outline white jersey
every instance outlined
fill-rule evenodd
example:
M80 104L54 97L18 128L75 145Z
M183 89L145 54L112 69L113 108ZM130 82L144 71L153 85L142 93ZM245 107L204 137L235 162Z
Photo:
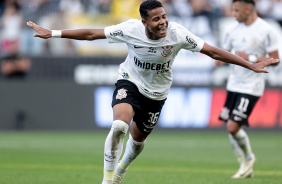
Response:
M109 43L123 42L127 44L128 48L128 55L125 61L121 63L118 70L119 74L118 79L125 79L134 83L138 88L141 94L153 100L161 100L166 98L172 83L172 65L177 54L182 49L186 49L195 52L199 52L202 48L204 44L204 41L194 35L181 25L173 22L169 22L166 37L156 40L149 39L146 35L145 28L141 20L133 19L117 25L111 26L105 28L105 34Z
M258 18L251 25L247 26L243 23L237 23L227 34L224 41L223 48L236 53L236 51L245 51L249 55L254 55L257 57L266 57L268 53L273 51L278 50L278 40L276 35L270 25L260 18ZM255 96L262 96L265 88L264 75L263 73L256 73L250 70L240 66L236 65L231 65L231 73L228 78L227 89L229 91L242 93L249 94Z

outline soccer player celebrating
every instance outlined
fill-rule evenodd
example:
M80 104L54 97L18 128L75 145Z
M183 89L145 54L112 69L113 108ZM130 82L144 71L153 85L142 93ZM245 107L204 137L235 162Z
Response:
M256 73L239 66L232 65L231 71L227 85L227 96L225 104L220 115L220 119L226 122L228 132L231 143L240 165L238 172L231 178L242 178L253 177L253 168L256 158L252 151L248 136L242 127L244 125L248 126L248 118L258 100L263 94L265 85L263 75L262 73ZM233 0L232 5L232 13L238 22L227 34L223 46L225 50L234 51L237 55L251 63L259 63L264 60L270 58L279 59L277 38L272 28L263 20L259 18L255 9L255 4L254 0ZM216 61L217 66L224 64L220 61Z
M162 4L156 0L146 0L140 6L140 12L142 20L132 19L117 25L107 27L103 29L87 29L65 30L49 30L39 26L32 22L26 23L37 32L34 36L46 39L52 37L56 37L83 40L107 39L110 43L119 42L123 42L127 44L128 48L128 55L124 62L120 64L118 72L119 74L112 100L113 114L113 121L111 129L105 141L104 154L104 176L102 184L121 184L129 166L142 151L147 137L151 132L156 124L172 83L172 65L177 54L181 49L185 49L195 52L201 52L215 59L229 63L236 64L257 72L269 72L263 67L280 62L276 59L266 59L262 62L258 63L251 63L241 58L221 49L209 45L199 38L194 35L182 26L173 22L169 22ZM131 122L130 133L124 154L120 162L119 161L123 148L123 141Z

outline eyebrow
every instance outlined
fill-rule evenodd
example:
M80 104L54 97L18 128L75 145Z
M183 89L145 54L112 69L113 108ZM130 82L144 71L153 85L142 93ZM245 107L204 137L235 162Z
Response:
M152 19L158 18L159 16L154 16L156 17L152 17ZM160 16L165 16L164 15L166 16L166 13L165 13L162 15Z

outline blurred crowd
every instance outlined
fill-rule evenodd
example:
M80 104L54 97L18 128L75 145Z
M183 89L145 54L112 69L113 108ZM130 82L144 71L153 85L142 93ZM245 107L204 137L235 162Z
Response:
M2 0L0 3L0 31L1 55L16 55L20 53L24 55L35 55L43 54L66 55L75 54L76 50L73 44L70 40L66 40L58 42L53 40L43 40L31 38L34 32L26 26L26 21L32 21L40 25L53 29L64 29L82 27L92 25L92 27L102 27L114 24L133 18L140 19L138 8L140 4L143 0ZM163 4L169 17L171 16L183 19L203 16L208 19L211 30L216 30L216 24L219 19L223 17L231 17L231 0L160 0ZM282 26L282 0L257 0L257 9L260 16L264 18L271 18L277 20Z

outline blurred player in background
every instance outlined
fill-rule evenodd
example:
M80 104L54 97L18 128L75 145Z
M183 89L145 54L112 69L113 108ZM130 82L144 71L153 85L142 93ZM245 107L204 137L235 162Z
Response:
M220 119L226 121L227 128L232 146L240 164L240 167L238 171L232 178L242 178L253 177L253 166L256 160L255 155L253 154L248 136L243 128L244 125L249 126L248 119L254 107L258 100L263 94L265 86L264 77L262 73L256 73L239 66L232 65L230 74L227 85L227 96L225 104L220 115ZM268 58L273 58L278 59L278 39L273 29L265 21L258 17L255 7L255 3L254 0L233 0L232 5L232 13L238 22L226 35L223 45L224 49L230 51L234 51L237 55L251 63L258 63ZM216 61L216 66L220 66L224 62L220 61Z
M104 157L104 173L103 184L121 184L129 166L142 151L144 147L147 136L151 133L156 124L172 83L172 65L176 55L181 49L185 49L195 52L200 52L214 58L230 63L237 64L258 72L268 72L262 68L279 61L271 59L260 63L250 63L239 57L228 52L209 45L182 26L173 22L169 22L162 4L156 0L146 0L140 6L140 14L143 20L132 19L117 25L107 27L103 29L50 30L37 25L32 22L26 23L38 33L33 36L46 39L52 37L56 37L83 40L107 39L110 43L123 42L127 44L128 48L128 55L126 59L120 66L118 71L119 75L112 101L114 121L105 142ZM124 138L129 128L131 122L129 139L123 157L119 163L123 147Z
M31 67L31 63L30 59L20 55L20 48L19 46L21 41L20 36L23 30L24 22L24 18L21 10L21 6L19 2L15 1L8 1L4 2L5 8L3 15L0 19L0 39L1 43L0 56L0 73L3 78L10 79L25 79Z
M31 62L29 58L24 57L17 54L8 54L10 55L3 56L0 60L0 68L1 74L4 78L9 79L25 79L31 67Z

